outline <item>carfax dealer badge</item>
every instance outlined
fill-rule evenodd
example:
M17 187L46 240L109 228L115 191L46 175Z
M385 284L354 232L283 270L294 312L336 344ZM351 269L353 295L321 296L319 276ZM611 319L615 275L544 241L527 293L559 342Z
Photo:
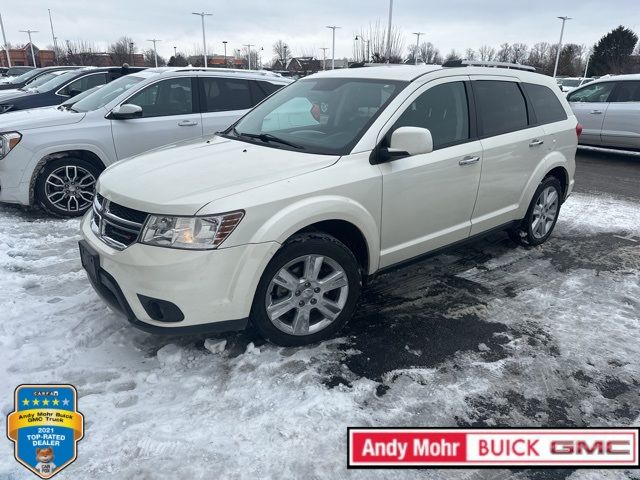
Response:
M7 435L14 444L14 453L16 460L41 478L47 479L52 477L77 459L77 442L82 439L84 432L84 417L77 409L77 390L71 385L22 385L16 388L14 398L14 411L7 416Z

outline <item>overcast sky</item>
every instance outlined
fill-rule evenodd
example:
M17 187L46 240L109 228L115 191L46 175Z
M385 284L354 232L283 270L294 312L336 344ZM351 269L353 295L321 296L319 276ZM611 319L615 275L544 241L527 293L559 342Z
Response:
M94 42L98 48L105 49L108 44L123 35L131 36L140 48L148 48L150 38L161 38L157 51L166 57L173 53L173 45L190 54L202 43L200 18L190 14L195 11L211 12L214 16L206 18L207 43L212 51L223 53L222 40L228 41L228 53L248 42L264 49L263 61L273 56L272 45L278 38L287 41L296 56L310 51L321 57L320 47L331 47L331 32L325 25L337 25L343 27L336 33L336 58L351 56L354 34L379 19L386 26L389 0L219 0L213 3L194 0L173 1L155 0L104 0L100 2L84 0L3 0L0 7L9 43L24 43L27 35L18 31L26 29L39 30L33 37L35 45L44 46L53 43L46 9L51 9L56 35L61 40L86 40ZM523 42L531 45L537 41L557 42L561 23L556 16L567 15L575 18L568 22L565 32L565 42L591 45L607 32L621 24L640 32L640 0L580 0L571 2L559 0L481 0L477 1L445 0L394 0L393 24L404 33L405 48L416 40L412 32L421 31L444 55L453 49L463 52L468 47L477 48L485 43L496 46L503 42Z

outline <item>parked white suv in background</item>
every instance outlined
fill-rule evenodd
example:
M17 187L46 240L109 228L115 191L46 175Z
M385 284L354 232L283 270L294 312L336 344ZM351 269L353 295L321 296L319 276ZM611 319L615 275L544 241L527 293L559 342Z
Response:
M461 66L457 67L413 66L386 66L335 70L306 77L284 88L253 109L225 133L188 145L154 151L108 168L99 179L94 207L82 220L81 260L95 289L115 309L124 312L133 324L147 331L175 334L204 330L242 329L251 321L263 336L280 345L301 345L331 337L353 314L364 280L375 273L493 229L508 229L515 240L534 246L546 241L553 230L563 202L572 191L579 124L552 78L516 69Z
M90 208L97 178L105 167L117 161L163 145L208 135L227 128L253 106L275 91L292 81L268 72L224 69L161 68L139 71L115 80L86 97L67 105L5 113L0 124L0 201L25 205L38 204L50 213L61 216L79 216Z

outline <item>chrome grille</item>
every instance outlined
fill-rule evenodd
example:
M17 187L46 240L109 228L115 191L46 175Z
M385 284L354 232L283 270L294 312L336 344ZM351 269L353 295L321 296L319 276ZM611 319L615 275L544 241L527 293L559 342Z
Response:
M119 250L123 250L132 244L136 242L146 220L148 214L140 211L128 208L110 201L102 196L98 194L94 197L93 208L93 213L91 224L92 231L104 242L108 245Z

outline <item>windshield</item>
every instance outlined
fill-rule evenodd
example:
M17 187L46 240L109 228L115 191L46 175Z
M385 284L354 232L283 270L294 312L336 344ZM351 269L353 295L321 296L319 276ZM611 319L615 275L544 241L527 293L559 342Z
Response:
M72 70L61 74L53 78L41 85L37 90L41 92L51 91L60 87L70 80L74 79L83 70Z
M34 81L29 82L22 88L23 90L34 89L54 78L63 72L50 72L42 75L33 80Z
M61 104L60 103L60 107L67 107L71 106L87 97L92 94L96 91L105 85L98 85L77 95L68 99Z
M285 148L313 153L342 155L348 153L387 104L406 86L406 82L349 78L311 78L297 81L274 94L251 111L236 124L234 128L227 132L227 136L250 142L259 142L274 148Z
M34 69L26 72L16 77L11 79L12 80L8 83L15 84L26 83L27 81L41 73L41 71L39 70ZM8 75L10 75L10 71L9 70Z
M106 85L79 101L74 103L72 109L81 112L92 111L103 107L123 93L131 88L138 83L143 80L143 78L130 75L126 75Z

